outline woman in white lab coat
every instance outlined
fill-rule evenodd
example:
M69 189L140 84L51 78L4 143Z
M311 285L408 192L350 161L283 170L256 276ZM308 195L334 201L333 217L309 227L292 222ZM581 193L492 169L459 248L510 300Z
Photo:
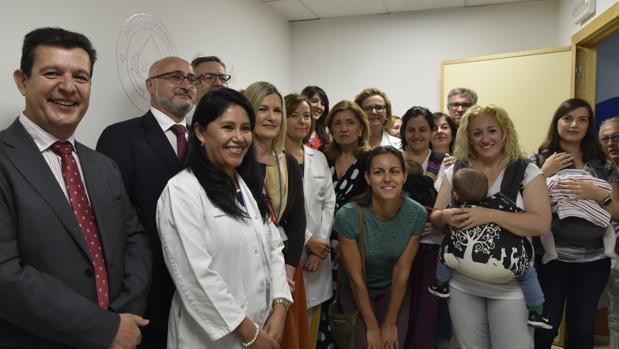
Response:
M292 300L285 273L282 251L283 245L279 234L268 218L267 205L263 195L261 179L256 177L256 164L252 144L252 133L255 123L255 117L251 105L241 94L229 88L211 92L202 98L195 111L192 127L195 133L191 137L187 168L171 179L160 197L157 208L157 223L162 243L165 262L177 289L173 298L170 314L168 333L168 348L241 348L249 346L253 348L279 348L287 309Z
M311 134L314 123L311 113L310 103L306 96L295 94L290 94L285 97L286 122L287 121L285 146L287 153L295 157L302 169L306 219L305 246L301 261L304 267L304 277L308 314L310 347L314 348L317 337L320 314L321 304L331 299L333 292L329 238L334 217L335 201L335 194L327 161L323 153L304 145Z

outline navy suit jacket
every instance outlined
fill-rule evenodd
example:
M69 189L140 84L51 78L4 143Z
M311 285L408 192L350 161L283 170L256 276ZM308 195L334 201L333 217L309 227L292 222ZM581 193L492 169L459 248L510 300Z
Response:
M0 134L0 348L107 348L113 339L120 321L117 313L125 312L142 314L146 304L152 260L146 237L127 196L117 166L108 158L77 142L75 148L79 157L85 183L100 235L109 277L110 305L108 311L97 306L94 274L86 243L69 202L33 140L17 119Z
M166 344L168 317L172 297L175 289L164 262L160 241L156 226L156 204L169 179L178 173L181 169L181 163L161 128L152 114L149 110L145 115L108 126L102 133L98 141L96 149L111 158L117 163L131 201L149 238L154 257L152 286L145 315L151 322L142 332L142 342L141 347L150 349L165 348Z

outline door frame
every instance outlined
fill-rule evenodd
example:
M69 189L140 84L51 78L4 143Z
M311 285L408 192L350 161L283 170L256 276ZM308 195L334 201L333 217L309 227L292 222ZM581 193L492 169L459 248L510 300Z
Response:
M594 107L596 99L596 76L597 46L603 41L615 33L619 32L619 2L610 7L572 36L571 41L572 66L571 89L573 97L581 98L587 101Z

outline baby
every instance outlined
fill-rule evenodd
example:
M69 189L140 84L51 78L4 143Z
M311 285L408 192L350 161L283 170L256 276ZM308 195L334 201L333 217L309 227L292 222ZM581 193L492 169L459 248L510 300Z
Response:
M420 176L424 175L424 171L422 165L417 162L413 160L405 160L406 169L408 175L415 175Z
M476 206L499 209L494 201L487 199L488 187L488 181L486 176L482 172L468 168L462 168L455 173L453 177L453 194L456 202L461 206L467 207ZM529 310L528 323L529 326L542 329L553 329L547 318L543 316L543 307L544 299L534 266L532 261L526 269L518 279L525 298L526 305ZM437 262L436 279L433 284L429 286L429 292L439 297L444 298L450 297L449 288L449 282L451 278L452 270L440 261Z
M405 164L407 172L407 177L404 188L411 198L419 203L426 208L429 217L433 206L436 199L437 193L434 187L434 181L429 177L425 175L423 167L415 161L411 160L405 160Z
M592 176L583 170L571 169L563 169L546 180L549 191L553 216L553 229L556 225L558 231L562 232L562 239L579 239L587 234L592 240L597 237L591 234L603 236L605 253L608 257L613 255L616 243L613 229L610 224L611 216L604 208L610 201L612 188L608 182ZM566 180L574 180L585 181L603 189L609 193L609 198L602 203L589 199L577 199L568 191L561 188L561 182ZM553 234L547 234L539 237L545 253L542 258L542 263L546 263L558 257ZM596 227L582 229L582 223L573 224L580 221L591 223Z

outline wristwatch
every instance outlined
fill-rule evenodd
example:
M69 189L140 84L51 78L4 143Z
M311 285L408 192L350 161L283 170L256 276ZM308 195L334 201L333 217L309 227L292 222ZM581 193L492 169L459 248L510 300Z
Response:
M273 301L273 306L277 305L275 304L280 304L284 306L285 310L288 311L291 304L291 302L284 298L274 298Z

